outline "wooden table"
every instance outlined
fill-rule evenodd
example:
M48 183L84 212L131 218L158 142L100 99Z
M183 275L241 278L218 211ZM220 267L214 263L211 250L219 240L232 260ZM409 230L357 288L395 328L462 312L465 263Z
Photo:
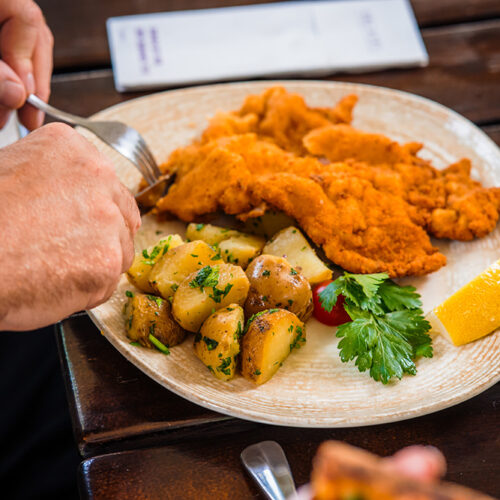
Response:
M57 333L77 444L84 459L80 471L81 496L91 498L218 498L241 499L260 496L239 463L239 454L246 445L265 439L275 439L283 445L298 484L307 483L311 459L319 443L326 439L340 439L383 455L390 454L405 445L416 443L434 444L444 451L449 462L448 479L500 496L500 446L499 435L500 383L467 402L438 413L399 423L363 428L307 430L256 424L221 415L187 402L150 380L113 349L85 315L62 322ZM412 0L413 7L431 60L427 68L382 71L358 75L336 75L325 79L368 83L404 90L433 99L459 112L476 123L500 145L500 0ZM55 106L86 116L108 106L143 94L120 94L114 90L105 31L105 19L110 16L263 2L193 0L189 1L133 0L87 0L83 2L38 0L55 35L55 71L51 101Z

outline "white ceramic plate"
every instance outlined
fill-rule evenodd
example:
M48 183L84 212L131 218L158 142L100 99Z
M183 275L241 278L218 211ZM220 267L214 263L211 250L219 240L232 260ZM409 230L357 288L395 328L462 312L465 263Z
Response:
M127 359L164 387L193 402L222 413L259 422L302 427L341 427L367 425L401 420L433 412L461 402L483 391L500 379L500 331L458 349L439 337L434 340L434 358L418 360L418 374L384 386L357 370L353 363L344 364L339 360L335 330L310 319L307 325L307 345L291 354L277 374L267 383L258 387L240 377L228 383L217 380L193 354L191 336L167 356L155 351L131 346L126 336L121 311L125 299L124 290L131 288L124 276L119 287L108 302L91 311L90 315L106 337ZM265 88L278 84L303 95L310 106L330 106L347 93L357 93L359 102L355 109L353 125L363 130L383 133L399 141L421 141L426 145L421 154L440 168L462 157L469 157L473 163L473 176L487 186L500 185L500 153L494 143L470 122L447 108L422 98L393 90L347 83L303 82L285 81L216 85L161 93L126 102L98 113L94 118L116 120L130 124L143 134L159 162L163 162L174 148L187 144L201 133L207 123L207 118L219 110L237 109L248 94L262 92ZM500 226L485 238L466 243L442 241L434 242L448 258L448 264L436 273L421 278L407 278L404 282L414 284L422 295L425 311L429 310L500 257ZM156 230L183 233L185 225L179 222L157 223L153 218L145 218L137 242L137 248L143 248L157 240ZM113 159L120 177L128 187L136 190L140 177L129 163L87 133L82 132Z

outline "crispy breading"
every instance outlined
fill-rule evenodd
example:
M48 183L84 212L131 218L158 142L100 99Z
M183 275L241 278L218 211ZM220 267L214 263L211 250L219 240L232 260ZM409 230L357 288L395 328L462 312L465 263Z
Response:
M386 271L392 276L419 275L433 271L445 264L446 260L431 244L427 233L413 222L408 214L407 205L400 197L380 191L368 180L357 175L359 170L368 169L363 165L334 164L325 166L315 158L300 158L264 141L259 141L253 133L239 136L224 137L199 146L200 161L187 170L181 161L177 166L182 175L158 205L159 211L167 211L186 221L191 221L202 215L219 211L244 217L245 213L258 207L267 206L280 210L295 218L312 241L323 248L327 257L349 271L365 273ZM192 150L186 150L186 161L191 166ZM182 156L179 151L175 156L178 162Z
M493 230L498 220L500 207L499 200L499 188L485 188L478 182L470 178L470 160L463 159L442 170L434 169L430 163L415 156L420 145L416 143L401 145L380 134L370 134L355 129L347 125L334 125L312 131L304 139L304 143L309 153L328 158L331 162L349 159L366 162L371 166L366 175L373 181L373 173L379 170L393 170L401 180L397 194L414 207L411 218L435 237L459 240L469 240L484 236ZM394 185L390 185L386 191L394 193ZM385 189L379 185L379 189Z
M202 136L202 143L223 136L253 132L258 134L261 139L271 141L286 150L301 155L307 153L301 139L308 133L316 128L338 123L349 123L352 119L352 111L358 99L355 95L349 95L340 100L334 108L308 108L302 95L288 93L283 87L273 87L258 95L248 96L239 111L226 113L217 113L212 119Z
M429 233L438 237L465 240L483 236L495 227L500 207L500 188L484 188L477 182L470 179L470 161L462 160L441 171L416 155L422 146L418 143L399 144L382 135L360 132L349 125L356 96L348 96L332 109L306 107L303 97L273 87L259 96L249 96L239 111L216 114L199 141L173 152L162 170L176 173L176 180L165 197L158 202L156 211L170 213L186 221L193 221L204 215L222 211L243 220L260 215L270 208L282 211L294 218L312 241L323 249L328 258L348 271L362 273L387 272L393 277L424 274L437 270L446 263L446 258L430 242Z

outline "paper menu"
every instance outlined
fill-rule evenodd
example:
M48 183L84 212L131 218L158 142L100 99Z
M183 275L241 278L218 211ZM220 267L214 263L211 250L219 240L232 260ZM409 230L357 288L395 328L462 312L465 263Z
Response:
M408 0L337 0L333 1L284 2L248 6L128 16L107 19L107 27L116 89L122 91L170 86L183 84L267 76L316 75L332 73L336 71L358 71L396 66L426 65L428 58Z

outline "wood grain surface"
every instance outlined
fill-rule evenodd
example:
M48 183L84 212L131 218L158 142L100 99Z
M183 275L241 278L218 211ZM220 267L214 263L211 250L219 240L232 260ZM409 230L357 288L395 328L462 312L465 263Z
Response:
M116 349L100 334L86 314L61 322L57 337L65 374L69 404L74 426L75 437L81 454L85 457L93 454L125 449L129 446L142 447L155 444L161 435L161 442L177 441L201 434L221 434L249 427L246 423L205 409L173 394L154 382L119 354Z
M406 91L434 100L458 112L478 124L488 124L500 122L500 19L485 22L429 29L423 34L430 58L430 65L425 68L399 69L352 75L334 75L328 80L347 81L383 86ZM111 70L99 70L73 74L57 75L53 78L51 102L55 106L83 116L87 116L111 105L145 94L141 93L119 94L114 88ZM86 99L76 99L80 95L85 95Z
M448 459L448 480L463 484L495 496L500 493L499 471L500 453L498 430L498 413L500 406L500 384L471 400L437 414L394 424L363 428L330 430L292 429L262 425L236 435L205 439L202 435L196 440L175 445L105 455L84 461L79 472L82 497L96 500L118 498L122 500L142 498L152 499L195 499L242 500L252 498L262 498L241 466L239 455L246 446L264 440L275 440L281 444L287 456L296 481L300 485L308 482L312 458L319 444L326 439L342 440L384 456L392 454L403 446L414 444L428 444L440 448Z
M56 0L37 0L44 13L48 23L56 35L55 58L55 69L60 70L77 67L85 67L109 65L109 53L106 34L105 24L107 17L166 11L171 11L266 3L270 3L273 0L255 0L251 1L239 0L143 0L139 1L105 0L66 1ZM486 19L500 15L500 3L496 0L411 0L418 24L423 28L437 25Z

